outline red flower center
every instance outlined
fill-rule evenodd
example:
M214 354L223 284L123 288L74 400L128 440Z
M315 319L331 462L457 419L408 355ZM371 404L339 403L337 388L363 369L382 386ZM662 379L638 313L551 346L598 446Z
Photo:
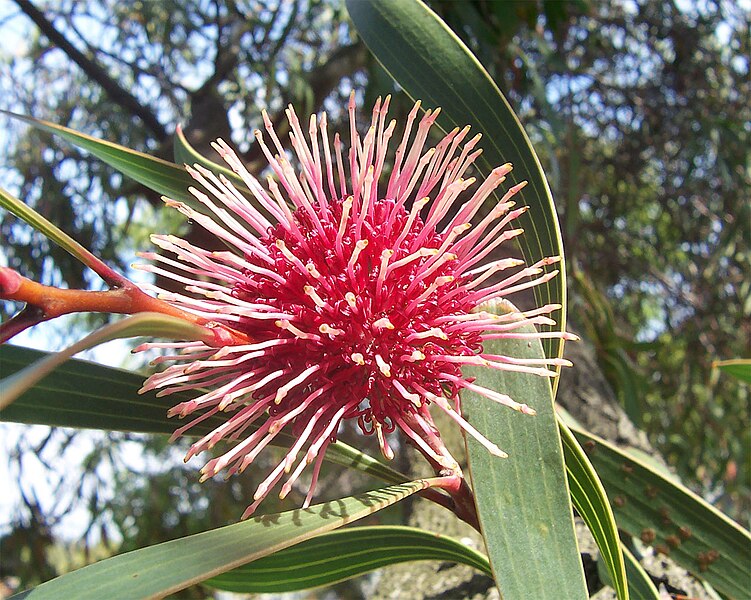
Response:
M455 257L441 248L448 237L427 229L419 215L411 214L392 200L378 200L362 221L352 218L351 199L329 204L330 217L316 222L308 212L299 208L294 214L294 226L277 224L260 240L273 260L272 275L265 272L271 266L254 255L247 255L246 280L235 285L232 294L244 302L264 304L295 317L288 320L245 319L237 327L257 342L279 339L281 327L290 343L270 348L263 361L296 374L317 366L316 386L328 381L332 389L297 417L294 429L301 430L321 403L335 399L338 406L357 404L346 412L343 418L357 418L364 433L373 433L373 418L388 432L394 429L394 416L413 410L421 403L411 384L420 382L430 393L444 395L440 382L448 373L460 378L460 365L440 360L441 356L473 355L481 350L480 331L446 331L440 327L448 315L464 315L474 307L460 277L455 277ZM310 386L299 387L273 407L270 414L284 413L312 391ZM267 395L275 383L271 382L254 393L258 399ZM448 396L455 396L455 386L449 385Z

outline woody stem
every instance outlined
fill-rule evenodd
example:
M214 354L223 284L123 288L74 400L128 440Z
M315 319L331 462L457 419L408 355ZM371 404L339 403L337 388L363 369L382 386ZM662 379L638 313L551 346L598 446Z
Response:
M108 291L90 291L58 288L41 284L23 277L11 269L0 267L0 299L23 302L26 306L11 319L0 325L0 343L3 343L22 331L36 324L67 314L82 312L96 312L126 314L133 314L143 312L155 312L178 318L203 326L207 324L208 320L182 310L163 301L145 294L135 284L124 278L119 278ZM245 336L237 332L231 332L238 343L246 342Z

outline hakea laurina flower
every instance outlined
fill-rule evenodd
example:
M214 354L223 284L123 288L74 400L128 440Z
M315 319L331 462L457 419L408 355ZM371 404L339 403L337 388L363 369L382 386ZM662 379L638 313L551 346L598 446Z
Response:
M209 195L191 187L191 193L207 210L205 215L178 201L165 201L226 243L231 250L212 253L173 236L154 235L154 244L178 258L152 253L142 255L155 263L140 267L184 284L186 295L156 289L161 299L245 334L250 343L216 348L200 342L146 344L138 348L169 348L178 352L156 360L177 363L148 379L142 390L160 389L160 394L201 389L202 394L169 410L169 415L192 418L173 435L180 436L198 422L224 411L228 420L190 447L186 460L227 439L238 443L202 468L203 478L244 471L282 429L292 433L295 441L283 461L261 482L246 517L284 476L280 497L286 496L307 465L315 462L305 507L311 500L325 451L344 420L355 420L364 434L375 434L386 459L394 457L387 435L399 428L437 467L458 468L452 458L440 452L428 406L437 406L497 456L505 454L461 417L459 394L465 388L526 414L535 412L498 391L481 387L462 375L462 365L553 375L546 367L563 361L533 361L483 353L483 343L488 339L529 336L516 330L526 324L552 324L548 314L561 307L553 304L528 312L512 312L499 316L480 309L486 303L548 280L556 273L541 275L541 267L557 261L555 257L525 268L515 259L490 260L495 248L523 232L509 226L523 211L510 200L525 184L512 186L489 214L476 218L485 201L511 171L511 164L497 167L481 185L464 176L478 155L479 135L466 141L469 128L450 132L433 148L423 149L438 112L427 111L416 126L419 102L410 113L387 180L380 182L396 122L386 123L389 99L376 103L368 132L362 139L356 129L354 99L350 99L350 146L346 152L338 135L330 145L325 114L311 117L307 135L292 108L287 111L291 143L299 169L292 165L266 114L264 119L270 145L259 130L254 135L277 179L268 177L266 189L250 174L224 140L213 146L253 194L253 202L243 197L228 179L197 165L188 171ZM514 273L498 281L497 273L508 270Z

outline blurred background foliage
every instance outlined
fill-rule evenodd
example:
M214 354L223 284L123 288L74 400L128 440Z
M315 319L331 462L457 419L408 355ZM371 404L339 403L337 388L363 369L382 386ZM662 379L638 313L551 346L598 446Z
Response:
M687 484L737 519L747 522L751 505L751 447L749 386L711 368L713 360L751 355L751 165L750 3L718 0L456 2L435 0L429 3L475 53L516 108L541 157L558 205L571 274L569 320L596 347L599 364L626 410ZM53 0L15 0L0 12L0 28L15 32L0 41L0 108L56 122L101 138L171 159L174 128L181 123L191 143L205 155L212 138L232 139L254 172L262 170L262 156L252 137L263 107L284 134L284 107L291 102L301 114L327 109L333 130L340 129L345 99L354 88L367 99L394 91L392 82L364 49L338 0ZM13 486L22 491L0 524L4 554L19 558L3 562L1 575L17 575L28 585L68 567L47 551L72 528L60 524L72 518L79 533L82 562L89 553L131 549L234 520L255 485L250 476L198 486L193 465L181 468L180 452L160 438L2 426ZM0 168L1 184L118 268L127 271L136 250L149 247L149 232L180 231L202 245L202 233L161 208L160 198L77 150L2 117L0 131L5 153ZM79 263L3 212L1 262L45 283L90 288L101 285ZM59 344L103 317L47 328L44 344ZM358 484L333 474L322 484L342 494Z

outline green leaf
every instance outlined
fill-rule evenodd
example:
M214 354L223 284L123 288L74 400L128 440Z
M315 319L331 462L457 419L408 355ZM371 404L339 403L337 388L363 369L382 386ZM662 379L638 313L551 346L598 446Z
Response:
M113 271L83 246L41 215L0 187L0 206L7 210L47 237L80 261L91 268L104 279L108 280Z
M659 592L652 581L648 574L629 550L624 546L621 547L625 563L630 593L632 600L661 600Z
M178 127L175 134L174 141L174 153L175 161L179 163L191 165L200 164L215 174L220 174L228 178L241 194L249 201L268 219L274 223L275 219L267 210L263 205L255 201L255 196L247 186L242 178L224 164L218 163L210 160L199 153L190 145L181 128ZM193 186L197 185L194 181Z
M549 380L536 375L479 367L465 369L465 375L476 377L476 384L508 395L518 402L526 403L538 412L536 416L521 414L475 393L462 393L462 412L477 429L509 454L507 459L496 458L470 436L466 436L469 464L481 526L495 578L504 600L588 598L574 527L562 449ZM538 359L544 355L538 339L509 339L488 341L484 348L487 353ZM535 331L530 327L520 331Z
M490 566L485 556L449 537L415 528L395 526L377 526L347 529L321 535L297 545L227 572L204 582L207 586L237 593L278 593L302 590L336 583L389 565L416 560L432 560L449 561L467 565L491 575Z
M751 534L689 490L655 470L638 457L574 426L572 431L583 446L601 478L611 500L619 527L623 530L669 555L676 562L706 581L722 594L735 599L746 598L751 587Z
M648 573L644 569L638 561L623 543L621 547L625 563L629 587L630 597L634 600L661 600L659 593ZM598 574L602 582L607 585L613 586L611 577L607 567L602 560L597 560L597 567Z
M24 122L40 130L58 135L68 142L87 151L125 175L161 194L190 205L193 209L206 213L205 209L188 191L189 186L196 186L196 183L184 168L173 163L119 145L114 143L96 138L50 122L0 110L0 113Z
M527 261L532 263L548 256L564 256L559 226L550 190L539 161L525 132L509 104L487 72L457 36L420 0L347 0L346 5L353 22L365 43L384 68L410 97L421 100L428 105L443 108L437 123L446 131L469 124L475 132L483 133L482 147L484 151L476 163L480 172L486 177L493 168L507 162L514 163L514 170L508 177L511 185L527 180L529 184L518 197L530 210L519 220L526 233L518 238ZM565 327L566 286L565 266L561 261L559 275L545 285L535 287L535 295L540 304L559 303L564 306L557 328L561 332ZM548 356L559 356L562 350L560 339L545 340Z
M174 339L202 339L207 331L199 326L178 318L158 313L145 312L130 316L104 326L62 351L51 354L19 371L0 380L4 391L0 399L0 409L6 407L27 390L76 354L111 340L148 335L152 337Z
M730 360L716 361L713 363L713 367L717 368L739 379L748 383L751 383L751 359L732 359Z
M226 166L212 161L197 152L190 144L184 134L181 127L178 127L175 133L174 144L174 156L176 163L192 165L197 163L205 167L217 175L221 173L231 180L237 187L247 191L249 199L251 196L242 180L236 173Z
M80 600L106 598L110 600L138 598L160 598L250 562L347 524L374 513L428 487L429 480L418 480L320 504L307 509L300 509L252 518L247 521L141 549L110 558L69 573L38 586L27 596L35 600L73 598Z
M180 424L179 420L166 418L167 410L177 403L186 401L195 396L185 393L176 393L166 397L157 397L155 391L138 394L145 377L132 372L74 359L63 364L28 390L9 406L0 411L0 421L133 432L171 434ZM406 482L406 477L379 461L341 442L329 446L326 457L331 462L355 469L391 483ZM6 344L0 346L0 364L3 374L10 376L27 366L53 354ZM221 416L213 416L194 426L189 433L202 436L225 422ZM278 443L289 445L293 442L292 437L282 432L278 437Z
M620 600L627 600L629 596L629 587L627 583L627 574L616 524L607 496L598 476L583 450L567 426L559 418L558 422L562 441L569 486L574 505L586 523L596 542L614 588Z

